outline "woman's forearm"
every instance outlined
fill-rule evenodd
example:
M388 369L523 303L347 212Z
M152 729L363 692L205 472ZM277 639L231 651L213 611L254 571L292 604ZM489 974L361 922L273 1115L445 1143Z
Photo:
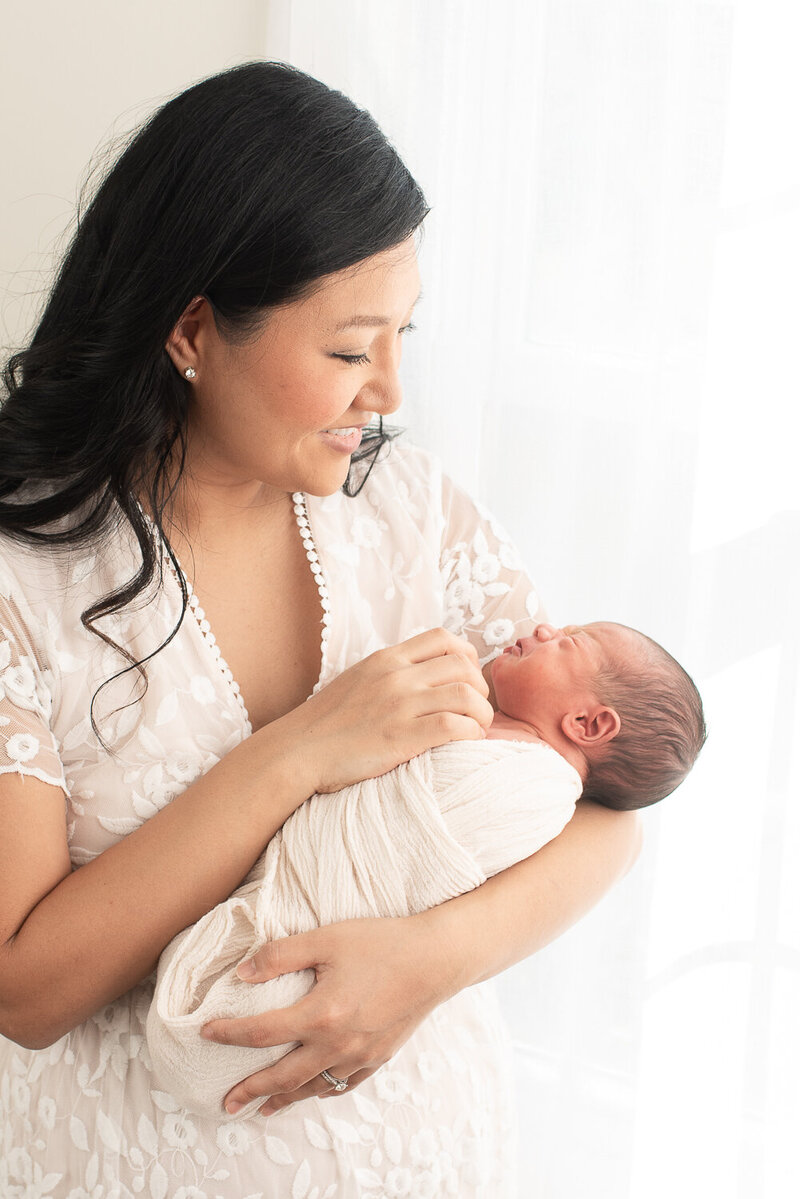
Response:
M637 813L614 811L583 800L562 833L529 858L495 876L479 888L414 918L427 922L438 953L442 954L443 980L449 994L493 976L545 946L582 918L631 867L639 853L641 834Z
M86 865L70 873L68 857L59 882L52 877L50 887L0 947L0 1032L31 1047L49 1044L152 972L162 948L174 935L226 897L241 881L268 840L306 796L299 776L299 764L278 737L267 728L244 743L154 817ZM25 789L24 802L31 802L32 787L55 791L33 779L8 781L2 807L13 804L13 784ZM36 855L20 842L20 849L31 862ZM11 879L3 881L12 897ZM25 884L20 878L17 895Z
M0 1033L32 1047L48 1044L150 974L167 942L234 891L274 833L313 791L334 790L365 777L381 774L432 745L467 736L478 737L491 714L474 654L465 653L461 641L443 630L433 630L366 658L296 709L255 733L155 816L79 870L71 872L64 831L63 792L48 784L11 775L0 778L0 822L8 831L0 850Z

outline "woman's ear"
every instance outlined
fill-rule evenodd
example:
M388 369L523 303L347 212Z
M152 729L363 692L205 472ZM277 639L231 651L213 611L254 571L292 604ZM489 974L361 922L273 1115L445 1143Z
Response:
M621 721L617 712L612 708L598 704L588 710L567 714L562 718L561 727L563 734L577 746L595 746L611 740L617 736L621 727Z
M203 344L209 320L214 325L213 315L210 304L204 296L196 296L184 311L168 338L165 347L173 363L180 374L185 375L188 368L196 373L187 377L194 378L200 369Z

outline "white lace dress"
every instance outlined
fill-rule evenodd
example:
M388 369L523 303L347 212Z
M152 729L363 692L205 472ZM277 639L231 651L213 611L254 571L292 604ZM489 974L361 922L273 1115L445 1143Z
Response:
M142 1195L152 1199L383 1199L388 1196L502 1199L513 1194L514 1124L506 1036L489 988L472 987L436 1010L389 1063L353 1092L330 1101L309 1100L271 1118L224 1123L192 1116L151 1080L143 1032L153 987L148 980L45 1050L26 1050L0 1037L0 1196L4 1199L113 1199ZM76 869L139 826L252 731L237 687L196 602L173 641L148 664L148 689L140 702L119 712L135 683L130 673L99 693L94 714L115 755L104 753L90 727L89 704L99 684L120 669L120 656L81 626L80 612L133 573L137 558L123 529L94 555L73 553L57 560L3 543L0 555L0 772L28 773L65 789L67 837ZM440 623L471 638L484 661L531 628L538 600L503 530L446 481L427 454L397 443L357 497L295 498L298 527L320 590L322 611L320 687L368 653ZM177 580L165 569L162 587L123 615L101 621L101 627L141 658L173 628L181 604Z

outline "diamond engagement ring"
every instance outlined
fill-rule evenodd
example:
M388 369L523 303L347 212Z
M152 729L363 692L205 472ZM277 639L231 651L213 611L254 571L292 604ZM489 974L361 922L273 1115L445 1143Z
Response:
M347 1079L338 1079L326 1070L324 1068L321 1072L321 1077L325 1079L333 1088L337 1092L343 1092L347 1089L349 1080Z

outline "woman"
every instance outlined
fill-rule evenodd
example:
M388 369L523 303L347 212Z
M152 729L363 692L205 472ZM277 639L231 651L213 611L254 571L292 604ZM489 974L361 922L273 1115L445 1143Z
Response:
M511 1185L503 1046L494 1010L477 983L547 942L581 914L630 863L637 833L628 816L587 805L552 846L465 897L411 919L350 922L273 943L252 960L251 979L312 967L318 983L301 1003L256 1021L217 1021L207 1035L236 1044L299 1043L280 1063L239 1083L225 1101L230 1113L257 1095L269 1120L227 1123L190 1118L151 1078L141 1036L158 955L174 935L232 892L282 822L309 795L379 773L435 744L480 736L492 713L477 662L530 627L536 600L504 537L418 453L396 442L387 453L379 421L400 404L396 367L419 289L413 238L426 212L420 191L369 116L323 85L283 65L249 64L203 82L166 105L131 142L85 212L30 347L10 362L0 426L0 588L4 695L0 709L0 803L4 833L0 862L3 1194L231 1196L442 1194L501 1196Z

